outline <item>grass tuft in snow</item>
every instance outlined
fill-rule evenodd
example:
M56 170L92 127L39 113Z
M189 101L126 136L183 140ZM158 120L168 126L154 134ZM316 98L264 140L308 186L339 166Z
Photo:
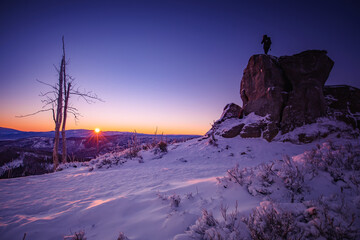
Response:
M170 196L169 195L170 205L172 208L176 208L179 207L181 200L180 196L176 194L174 194Z
M118 237L117 240L129 240L129 238L127 238L123 232L120 232Z
M169 201L170 205L170 207L174 209L174 208L178 208L180 205L181 199L180 195L175 194L168 196L165 194L159 192L158 191L156 195L159 196L157 197L163 201ZM193 198L192 193L191 195L187 194L186 196L188 199Z
M163 152L167 152L168 151L167 148L168 144L166 142L162 141L160 141L157 146L160 151Z
M76 232L72 235L68 236L64 236L64 240L86 240L87 238L85 236L85 232L83 231L79 231L78 233Z

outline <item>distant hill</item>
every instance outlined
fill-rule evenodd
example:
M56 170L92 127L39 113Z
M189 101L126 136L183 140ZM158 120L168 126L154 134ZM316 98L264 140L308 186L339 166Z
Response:
M48 138L54 137L54 131L42 132L36 132L30 131L30 132L15 130L16 129L6 128L0 127L0 140L15 140L24 138L35 137L50 137ZM66 133L67 138L77 137L78 138L84 138L92 136L95 132L93 130L81 129L76 129L74 130L67 130ZM105 131L100 133L103 136L128 135L134 134L130 132L110 131ZM163 135L166 136L171 136L176 138L187 137L185 138L194 137L198 137L198 135ZM141 135L154 136L151 134L142 134L140 133L136 135Z
M54 136L54 132L26 132L13 129L0 127L0 140L13 140L30 137L50 137Z

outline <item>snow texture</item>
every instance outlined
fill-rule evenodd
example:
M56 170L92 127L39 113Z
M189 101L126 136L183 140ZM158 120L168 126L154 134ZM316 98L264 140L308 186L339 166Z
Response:
M295 238L299 234L310 239L320 239L327 236L354 237L359 226L360 192L359 155L359 139L344 139L329 135L326 139L316 140L312 143L299 145L288 142L268 142L263 139L243 139L239 137L228 139L217 136L216 145L210 143L212 138L199 138L167 146L167 152L157 151L153 148L139 150L135 157L129 157L126 151L109 153L102 155L88 163L62 165L62 171L42 175L0 180L0 235L3 240L22 239L26 232L26 239L49 240L62 239L80 234L88 240L103 240L126 239L134 240L163 239L249 239L280 234ZM281 226L284 220L289 220L287 225Z

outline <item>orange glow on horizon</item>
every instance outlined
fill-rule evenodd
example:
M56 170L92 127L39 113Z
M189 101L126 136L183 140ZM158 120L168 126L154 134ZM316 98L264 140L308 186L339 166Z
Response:
M93 129L94 133L98 134L99 133L105 131L133 132L136 129L137 133L150 134L154 134L157 127L148 126L144 126L140 127L136 126L125 125L121 127L117 126L103 126L103 128L98 131L88 124L80 125L69 124L67 130L86 129ZM35 121L19 122L13 121L13 123L3 122L0 121L0 127L10 128L21 131L32 131L41 132L54 131L54 125L49 121ZM205 126L183 126L179 127L169 126L159 127L157 134L161 135L162 133L166 135L170 134L177 135L181 134L188 135L203 135L209 130L211 126L203 125Z
M138 131L136 133L150 134L154 134L157 126L158 126L157 134L159 135L163 134L167 135L171 134L178 135L182 134L187 135L203 135L209 130L211 126L204 120L205 124L200 123L190 124L192 125L186 123L182 124L176 123L173 125L166 122L156 123L130 123L125 121L120 124L109 122L101 123L102 127L99 132L109 131L130 132ZM15 118L13 114L13 116L0 116L0 127L10 128L21 131L32 131L41 132L54 131L54 123L47 118L39 115L34 116L27 118ZM70 120L67 125L67 130L86 129L92 129L95 135L95 128L93 123L84 119L76 124Z
M87 129L93 129L94 133L99 134L100 132L107 131L131 132L137 131L137 133L148 134L154 134L156 128L152 127L148 127L146 126L141 128L137 127L131 127L127 126L121 127L116 126L112 127L105 127L101 129L100 128L98 133L94 128L84 125L86 126L70 126L66 130ZM164 134L167 135L202 135L206 133L210 128L206 126L201 127L197 128L193 128L179 127L177 128L175 127L159 128L157 132L158 135ZM10 128L21 131L39 132L43 132L54 131L52 124L48 124L44 123L43 125L33 124L23 124L25 125L19 124L6 124L0 123L0 127Z
M216 115L214 118L209 112L193 114L189 108L177 109L176 113L160 112L162 111L153 112L149 106L140 106L144 111L138 112L125 106L120 110L114 111L112 107L100 106L103 104L95 104L90 106L86 105L79 104L83 116L79 121L75 122L71 116L67 121L66 130L86 129L91 130L96 136L95 128L101 127L99 134L109 131L130 132L134 132L146 134L154 134L158 126L157 134L174 135L203 135L211 128L210 123L213 121L208 119L216 119ZM36 106L31 107L24 104L20 107L5 107L6 114L0 114L0 127L10 128L22 131L54 131L55 126L50 113L43 113L24 118L17 118L16 116L36 110ZM170 108L165 106L164 109ZM138 109L138 107L133 108Z

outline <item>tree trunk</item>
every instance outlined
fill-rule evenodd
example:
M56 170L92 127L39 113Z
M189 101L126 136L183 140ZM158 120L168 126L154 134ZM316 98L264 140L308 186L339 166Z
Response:
M71 82L67 84L67 90L65 85L65 95L64 108L63 117L62 134L62 162L65 163L67 162L67 154L66 137L66 128L67 112L69 97L70 96L69 94L71 86Z
M65 60L63 56L61 63L59 75L59 89L57 99L57 103L56 116L54 120L55 122L55 135L54 142L53 157L54 171L55 171L59 164L58 152L59 146L60 128L62 120L62 116L63 96L63 71L65 63Z
M65 50L64 37L62 37L63 49L63 53L64 65L62 71L63 76L64 96L64 107L63 114L62 133L62 163L64 163L64 165L67 161L67 155L66 136L66 127L67 113L69 96L71 85L71 83L67 83L66 69L65 54Z

